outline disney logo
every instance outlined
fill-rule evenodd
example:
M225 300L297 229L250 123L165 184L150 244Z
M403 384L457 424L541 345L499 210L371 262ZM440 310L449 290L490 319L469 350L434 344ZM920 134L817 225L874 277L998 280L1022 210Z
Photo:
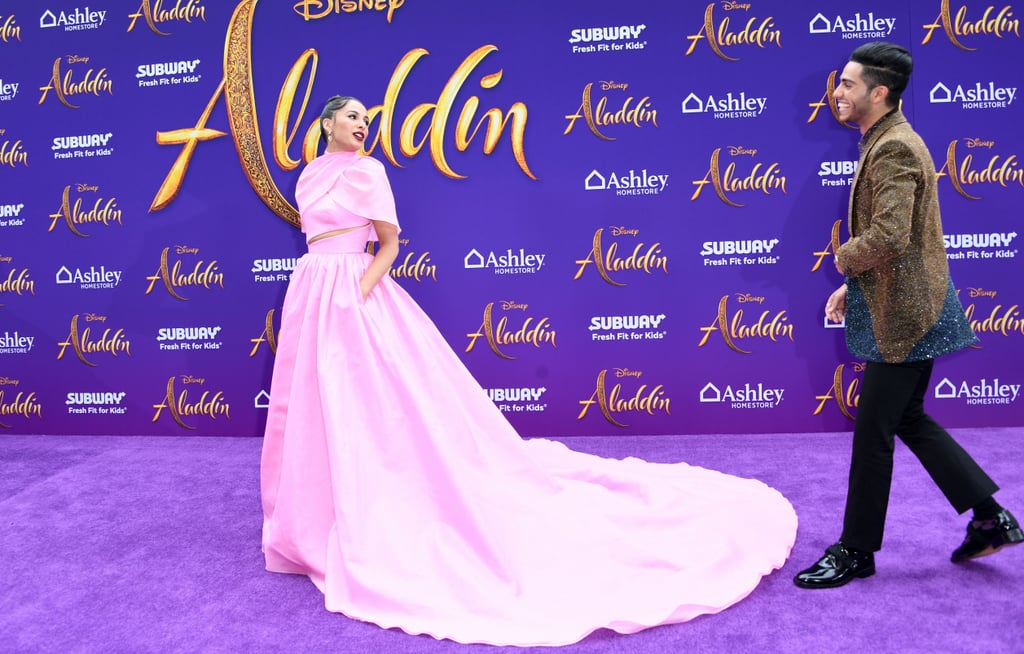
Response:
M728 150L731 156L736 156L745 155L756 156L757 150L755 149L745 148L741 146L729 146Z
M985 290L981 288L969 288L969 294L971 298L984 297L988 297L995 298L998 292L992 291Z
M763 296L754 296L748 293L742 294L736 293L738 303L750 303L748 302L764 303L765 299Z
M991 149L994 145L994 141L989 141L983 140L979 138L965 138L964 140L967 147L970 148L982 148L982 147Z
M632 236L637 236L640 230L636 228L628 228L621 226L617 227L613 226L610 228L612 235L617 236L629 235Z

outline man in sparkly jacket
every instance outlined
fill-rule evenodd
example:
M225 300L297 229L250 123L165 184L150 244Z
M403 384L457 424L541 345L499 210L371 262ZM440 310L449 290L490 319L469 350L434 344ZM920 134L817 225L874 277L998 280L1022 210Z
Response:
M845 318L847 344L852 354L867 361L855 424L848 491L842 536L817 563L795 576L794 582L804 588L832 588L875 573L873 553L881 548L893 464L894 436L898 435L915 454L958 513L974 509L965 540L951 555L954 563L989 554L1024 540L1024 535L1014 517L992 498L998 487L952 437L924 412L923 404L935 358L976 343L949 276L937 196L936 171L927 148L900 111L900 98L914 66L908 50L889 43L868 43L854 50L834 94L840 118L860 127L860 160L851 192L849 228L852 237L835 252L836 267L847 280L826 302L826 317L837 323Z

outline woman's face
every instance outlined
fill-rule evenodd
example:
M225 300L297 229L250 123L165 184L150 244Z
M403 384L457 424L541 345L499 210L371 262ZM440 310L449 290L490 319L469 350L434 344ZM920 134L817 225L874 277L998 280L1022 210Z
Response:
M357 100L348 100L344 106L335 112L332 118L323 120L323 127L331 137L328 142L328 150L355 151L360 149L367 135L369 121L365 107Z

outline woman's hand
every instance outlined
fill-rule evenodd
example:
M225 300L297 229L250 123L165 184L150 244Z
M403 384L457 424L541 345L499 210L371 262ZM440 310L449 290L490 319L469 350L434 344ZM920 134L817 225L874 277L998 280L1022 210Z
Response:
M370 293L373 289L374 283L369 281L365 277L360 280L359 284L363 303L365 303Z
M373 220L373 224L379 239L379 243L373 261L360 279L359 284L364 304L375 286L387 274L398 255L399 249L398 230L396 226L388 222Z

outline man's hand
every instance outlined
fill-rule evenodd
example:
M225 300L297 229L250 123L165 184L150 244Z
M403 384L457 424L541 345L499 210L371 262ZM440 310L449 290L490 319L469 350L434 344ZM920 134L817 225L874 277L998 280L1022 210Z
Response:
M835 323L839 323L843 321L845 317L847 292L847 284L844 284L831 294L826 304L825 311L826 318Z

